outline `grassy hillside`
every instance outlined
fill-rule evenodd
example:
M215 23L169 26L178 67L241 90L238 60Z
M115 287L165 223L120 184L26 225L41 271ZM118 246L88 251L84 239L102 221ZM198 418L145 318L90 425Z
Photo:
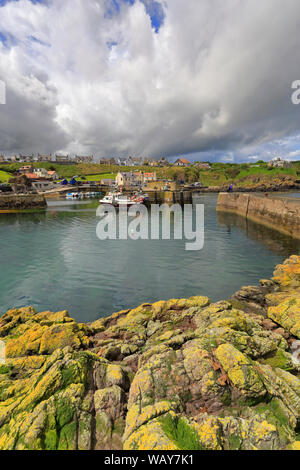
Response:
M11 173L9 173L5 171L0 170L0 183L7 183L11 177L12 176Z
M269 183L286 178L293 180L300 180L300 161L294 163L292 168L285 169L269 168L265 162L258 162L255 164L247 164L213 163L210 170L197 169L194 165L188 168L173 167L155 168L147 166L132 168L134 167L122 167L121 171L132 171L136 170L149 172L150 171L155 171L160 179L183 181L186 183L191 183L199 181L205 186L222 186L233 183L239 186L246 186L259 183ZM50 170L54 170L59 174L59 179L77 177L82 180L93 181L99 181L104 178L114 178L121 167L116 166L93 164L67 165L60 165L54 163L34 163L34 167L42 167ZM7 182L13 175L23 164L19 163L8 165L0 165L0 182Z

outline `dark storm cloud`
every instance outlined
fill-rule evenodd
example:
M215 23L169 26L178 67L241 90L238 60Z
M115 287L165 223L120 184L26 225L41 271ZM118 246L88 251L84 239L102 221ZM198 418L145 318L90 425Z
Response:
M266 0L259 2L248 0L202 0L118 1L118 8L112 8L111 0L53 0L44 5L22 0L7 3L0 12L0 77L6 81L11 94L7 105L0 107L0 151L51 151L86 152L98 155L139 154L152 156L185 154L197 152L233 152L237 155L263 151L264 146L298 134L300 122L300 108L291 104L291 83L300 77L299 65L300 61L300 3L296 0Z

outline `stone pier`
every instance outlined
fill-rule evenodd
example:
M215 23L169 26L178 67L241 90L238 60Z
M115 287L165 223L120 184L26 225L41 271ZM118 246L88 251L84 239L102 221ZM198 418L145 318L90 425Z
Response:
M149 196L149 202L155 204L161 204L165 203L172 204L178 203L176 204L190 204L192 203L192 199L193 193L190 191L148 191L147 193Z
M9 212L34 209L45 209L47 206L46 200L43 195L35 194L0 194L0 212Z
M248 219L265 225L276 230L296 238L300 239L300 199L295 198L267 196L258 194L226 193L220 193L218 200L217 211L228 212L235 213Z

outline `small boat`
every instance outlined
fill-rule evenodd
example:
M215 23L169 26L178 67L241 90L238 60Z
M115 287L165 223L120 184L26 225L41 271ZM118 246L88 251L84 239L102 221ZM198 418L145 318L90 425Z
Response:
M66 199L71 200L78 199L82 199L82 194L77 192L71 192L66 195Z
M146 195L140 194L135 194L132 196L128 196L123 194L119 192L109 192L104 198L100 200L100 203L104 205L111 205L115 207L129 207L143 204L147 198Z
M95 198L97 197L102 193L98 192L71 192L66 194L66 199L71 200L77 200Z

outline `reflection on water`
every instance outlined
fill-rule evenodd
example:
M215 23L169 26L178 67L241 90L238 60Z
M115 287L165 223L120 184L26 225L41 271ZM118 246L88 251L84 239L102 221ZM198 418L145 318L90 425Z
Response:
M162 299L189 297L195 295L208 295L213 301L228 298L243 285L256 284L260 278L270 278L275 266L291 254L299 252L299 243L269 229L229 214L221 214L217 217L216 208L217 194L198 195L194 202L205 204L205 242L203 251L189 252L185 250L185 240L101 241L95 236L98 219L96 215L97 201L51 201L47 212L0 215L0 314L11 308L32 305L39 311L67 309L77 320L87 322L125 308L131 308L145 302L152 302Z
M252 239L265 246L270 250L279 255L287 257L292 253L297 254L300 250L300 240L297 240L263 225L256 223L241 216L234 214L219 212L217 214L219 224L226 226L229 232L234 228L239 229L246 234L247 237Z

